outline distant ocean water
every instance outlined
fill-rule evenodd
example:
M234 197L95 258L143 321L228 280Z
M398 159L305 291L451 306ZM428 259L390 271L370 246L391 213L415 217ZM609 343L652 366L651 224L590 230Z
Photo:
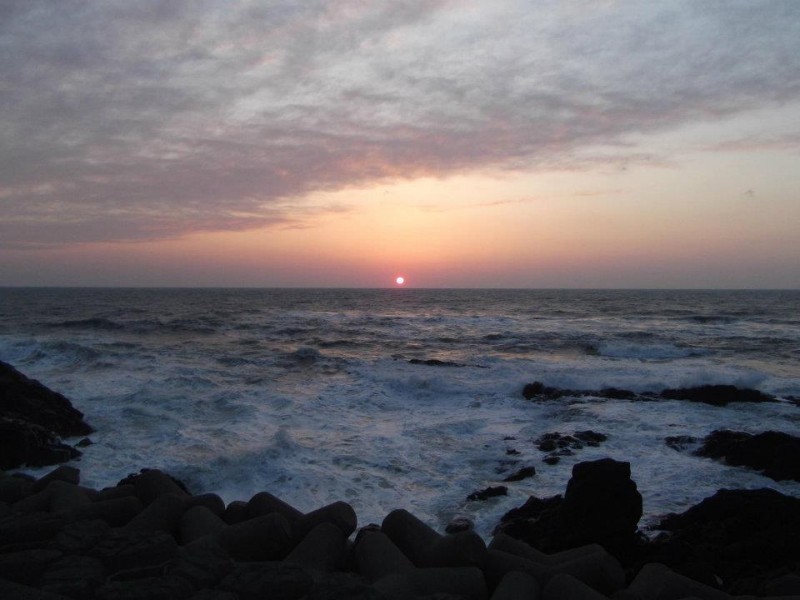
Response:
M722 487L770 487L800 497L800 483L773 481L757 473L675 451L663 442L667 435L703 436L720 427L755 432L774 429L800 436L800 408L789 400L800 396L800 291L682 291L186 289L37 289L0 288L0 358L70 398L97 430L78 465L88 486L108 486L141 467L160 467L183 479L195 493L218 492L227 502L267 490L305 511L339 499L354 505L361 524L380 521L392 508L405 507L438 528L458 514L474 518L480 532L487 535L503 513L534 495L562 494L574 463L606 456L632 462L632 475L644 497L646 524L662 513L683 510ZM623 388L639 392L711 383L756 388L782 400L771 404L735 404L723 408L677 401L639 402L582 397L534 403L521 397L522 387L533 380L568 389ZM532 440L547 432L571 433L589 429L609 435L608 440L547 466ZM536 477L508 485L510 495L483 502L466 501L468 493L500 483L503 477L524 466L535 466ZM412 359L448 361L462 366L411 364Z

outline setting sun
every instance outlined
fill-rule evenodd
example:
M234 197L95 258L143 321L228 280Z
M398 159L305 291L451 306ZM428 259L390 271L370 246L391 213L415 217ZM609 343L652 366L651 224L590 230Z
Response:
M403 285L405 282L405 278L402 276L398 276L395 281L397 285Z

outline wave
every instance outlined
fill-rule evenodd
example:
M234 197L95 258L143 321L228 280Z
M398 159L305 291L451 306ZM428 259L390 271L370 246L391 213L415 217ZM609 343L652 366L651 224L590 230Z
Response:
M109 319L97 317L92 318L61 321L62 322L49 323L48 326L54 328L75 329L100 330L119 330L124 329L123 325Z
M702 349L678 346L671 344L638 344L623 342L605 342L593 348L597 355L609 358L622 359L655 360L669 360L708 355L709 351Z

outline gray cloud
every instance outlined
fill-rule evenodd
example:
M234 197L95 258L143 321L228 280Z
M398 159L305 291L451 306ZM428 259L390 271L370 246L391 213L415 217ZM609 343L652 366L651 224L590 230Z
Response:
M614 162L658 160L628 142L628 137L800 99L800 5L790 1L705 3L575 2L504 2L480 3L434 0L382 3L270 0L229 2L174 0L84 2L27 0L0 4L0 204L0 237L5 244L32 245L83 241L155 239L198 230L242 229L267 225L301 226L310 209L302 201L303 194L385 179L449 174L486 167L516 169L595 167L611 147Z

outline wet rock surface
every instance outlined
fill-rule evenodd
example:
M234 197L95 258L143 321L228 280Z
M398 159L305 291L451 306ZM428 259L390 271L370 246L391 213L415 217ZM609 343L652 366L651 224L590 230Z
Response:
M777 481L786 480L800 481L800 437L777 431L769 431L756 434L727 430L716 430L704 438L702 445L694 454L700 456L724 460L727 464L746 467L758 470L768 477Z
M544 552L556 552L588 544L597 543L625 563L631 563L641 543L641 538L637 533L637 524L642 515L642 497L630 475L630 463L608 459L601 459L576 464L564 495L541 499L532 496L523 506L506 514L497 530L524 541Z
M679 400L702 403L722 407L735 402L748 402L755 403L776 401L775 397L753 389L741 388L731 385L707 385L683 388L673 388L665 389L659 392L650 391L640 392L615 388L605 388L597 390L574 390L547 386L543 383L537 381L524 385L522 392L523 397L529 400L543 401L554 400L566 397L577 398L591 398L638 401L669 400Z
M0 469L12 469L23 465L42 466L65 462L80 455L79 451L61 441L61 437L84 436L94 431L83 419L83 414L72 406L71 402L64 396L27 377L8 364L0 361Z
M789 497L770 489L765 488L753 490L721 490L683 513L666 517L658 527L668 533L655 539L650 545L643 559L649 562L660 562L691 578L713 584L717 582L723 589L738 594L762 594L768 591L771 582L790 573L800 574L800 545L797 541L797 535L800 530L800 499Z
M0 483L16 480L24 482L0 518L0 598L69 598L93 600L119 598L240 598L334 599L455 598L476 599L529 597L532 592L548 600L560 598L655 598L664 587L681 591L681 597L722 598L720 590L757 594L798 592L800 556L795 536L800 529L800 501L769 490L723 490L683 514L670 516L661 523L663 534L650 542L636 532L642 506L628 463L605 459L576 464L564 495L541 499L531 497L523 506L507 513L489 545L474 532L468 519L453 519L445 533L439 533L402 508L389 513L381 524L357 529L356 515L345 502L335 502L305 514L265 491L248 500L229 503L239 508L240 519L229 525L224 519L229 509L213 494L193 495L166 473L148 469L105 490L84 492L77 469L62 466L39 479L0 475ZM77 507L59 508L78 491L87 499Z

